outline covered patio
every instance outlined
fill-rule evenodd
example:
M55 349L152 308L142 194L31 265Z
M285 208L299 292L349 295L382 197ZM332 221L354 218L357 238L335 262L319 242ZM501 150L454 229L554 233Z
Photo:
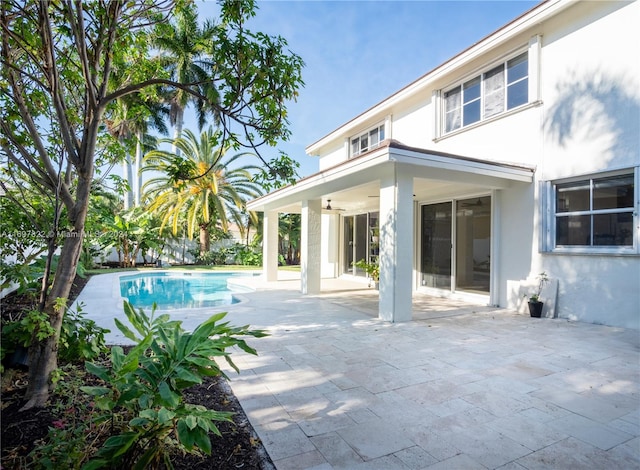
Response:
M278 252L278 213L301 213L302 218L300 290L304 294L314 295L322 293L321 278L338 277L344 274L340 261L343 254L340 249L340 216L373 210L379 213L379 259L380 271L378 317L391 323L412 320L412 297L416 283L416 224L417 202L436 199L457 194L472 194L480 191L491 194L493 226L499 223L501 191L517 184L531 184L534 169L526 166L482 160L409 147L392 140L386 140L376 149L336 165L248 203L247 209L264 213L263 246L263 267L266 281L277 280ZM492 277L488 304L497 305L495 269L491 269ZM332 261L333 273L323 273L323 257ZM492 249L500 242L499 236L492 236ZM491 256L491 266L497 266L497 256ZM331 240L322 240L327 235Z

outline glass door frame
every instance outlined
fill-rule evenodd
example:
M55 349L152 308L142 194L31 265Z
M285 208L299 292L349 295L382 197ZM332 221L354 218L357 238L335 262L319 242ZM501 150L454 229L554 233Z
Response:
M419 231L416 238L417 257L416 262L416 285L418 289L436 295L445 294L452 297L469 298L487 300L493 298L493 282L495 270L493 253L495 248L495 240L494 225L496 221L494 206L496 193L492 191L461 196L459 197L419 202L417 213L417 226ZM485 292L458 289L457 285L458 229L457 212L458 202L481 198L489 197L490 219L489 229L490 233L489 244L490 250L489 277L489 290ZM424 206L434 205L444 203L451 203L451 281L449 287L430 287L423 284L422 258L424 229L422 212Z
M341 221L340 226L341 230L340 234L341 258L341 269L342 274L351 275L358 277L363 277L367 275L365 271L352 265L348 266L347 263L356 262L362 259L369 263L377 261L378 256L379 238L379 211L370 211L340 216ZM352 231L349 237L346 232L348 220L351 220L350 226ZM348 256L347 251L351 249L351 256ZM364 248L362 245L364 240ZM375 221L374 225L371 224Z

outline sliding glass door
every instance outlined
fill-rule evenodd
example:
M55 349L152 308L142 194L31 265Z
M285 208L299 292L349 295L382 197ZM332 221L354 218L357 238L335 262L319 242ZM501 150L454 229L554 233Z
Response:
M378 213L376 212L343 217L343 272L359 276L365 276L366 272L362 269L354 266L354 263L363 260L370 262L376 262L378 253Z
M488 294L490 289L491 205L490 196L425 205L421 209L421 254L420 273L422 286L448 290Z
M466 291L482 293L489 293L490 283L490 262L491 204L490 197L482 197L471 200L461 200L456 202L456 256L455 285L456 289Z
M452 228L452 202L441 203L422 206L422 231L421 286L451 289Z

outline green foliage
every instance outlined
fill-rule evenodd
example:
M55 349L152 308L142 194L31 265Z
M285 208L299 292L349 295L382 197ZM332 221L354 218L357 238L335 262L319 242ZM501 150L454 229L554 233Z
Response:
M364 259L362 259L353 263L353 265L365 271L369 277L371 277L375 282L379 281L380 269L379 264L366 262Z
M195 250L190 252L195 256L196 264L200 265L219 266L232 264L236 264L248 266L262 266L262 252L256 248L239 243L227 247L222 247L218 249L203 253L202 254Z
M2 330L3 336L3 344L5 340L10 344L26 347L30 344L31 338L34 333L36 337L39 341L47 338L56 333L50 325L46 314L37 310L29 310L21 320L7 324Z
M255 180L267 191L271 191L287 185L294 184L299 177L297 170L300 166L299 162L291 158L281 151L279 157L271 159L258 175L257 174Z
M102 423L96 423L95 416L98 411L79 389L86 380L86 372L73 364L67 364L58 369L62 378L56 382L54 393L56 398L52 402L51 413L56 417L48 431L47 437L39 443L29 455L29 468L53 470L63 469L79 469L97 451L96 442L108 431L109 425Z
M38 340L42 340L54 335L55 331L51 326L47 315L36 309L28 310L21 318L6 323L3 319L2 329L0 335L0 361L4 361L5 357L19 348L25 348L29 346L34 335ZM0 372L4 372L4 366L0 365Z
M236 259L239 264L249 266L262 266L262 252L246 246L242 245L238 245L238 249L236 253Z
M104 222L102 235L96 240L103 249L114 247L119 255L121 267L134 267L139 253L145 255L148 250L159 249L164 243L159 233L159 220L143 208L136 207L122 214L114 214L111 219Z
M95 321L87 319L82 309L83 305L78 303L77 310L67 309L64 316L61 331L59 343L59 357L62 361L69 362L92 360L96 358L101 354L107 351L104 335L109 332L109 330L98 326Z
M151 201L149 209L161 218L161 231L168 225L175 236L186 223L188 237L192 238L200 229L211 230L218 224L224 232L228 230L229 219L236 220L244 209L246 200L262 195L260 186L253 181L253 174L261 169L254 165L242 164L242 160L255 155L246 153L226 154L230 147L220 147L221 133L210 128L198 137L188 129L181 138L162 141L176 145L180 155L164 150L150 151L145 157L146 165L144 170L156 172L157 176L150 179L144 185L145 197ZM177 181L176 172L185 172ZM176 162L181 166L177 169Z
M92 360L106 351L106 346L104 336L109 330L100 327L92 320L85 319L85 314L82 310L82 305L78 305L78 310L66 309L63 319L59 342L59 357L64 361L72 362L82 360ZM21 318L2 324L0 351L2 360L9 353L15 351L17 347L29 347L34 332L39 341L52 336L55 332L51 325L47 314L34 309L27 311ZM56 299L57 308L65 308L65 299Z
M207 77L183 81L174 72L175 61L167 61L158 56L158 46L152 39L163 34L160 29L183 11L195 10L194 3L187 0L173 2L160 0L113 2L52 2L15 0L0 2L0 28L3 34L0 50L0 120L2 156L9 168L21 168L25 175L17 184L29 181L54 209L53 227L68 227L60 219L66 211L70 233L83 234L95 169L120 161L124 155L119 137L127 134L121 125L135 120L135 133L144 129L141 120L154 114L140 109L143 105L163 103L168 95L183 92L194 98L199 109L223 129L221 148L255 147L264 144L274 146L290 137L286 106L296 98L303 83L301 77L302 59L290 51L284 38L249 31L246 24L257 8L255 0L221 0L220 14L203 57L186 58L202 65ZM46 387L55 360L56 342L48 341L46 347L33 352L42 356L29 371L28 407L41 406L49 393ZM61 249L62 262L56 272L50 293L51 297L68 297L75 266L81 253L78 237L65 237ZM53 317L56 329L60 327L59 317ZM223 217L223 212L216 210L217 217ZM140 96L140 101L126 98Z
M200 451L211 454L208 432L219 434L215 421L230 420L230 414L211 410L183 402L182 390L202 382L201 377L222 375L226 377L216 363L215 358L223 358L238 372L226 349L236 346L249 353L256 354L255 350L246 344L242 336L262 337L266 334L260 330L250 330L248 326L232 327L226 322L220 323L227 313L215 314L190 333L183 330L179 321L169 321L168 315L155 316L155 307L149 317L141 310L136 311L129 303L125 303L125 313L133 329L116 320L117 325L126 337L138 343L126 355L120 346L111 349L111 367L93 363L86 363L87 370L105 382L104 386L82 387L83 391L93 397L97 407L105 412L101 420L121 422L120 434L109 437L95 456L84 468L95 469L110 466L137 469L156 468L163 463L170 469L169 450L174 447L190 453ZM120 419L126 413L126 421Z
M197 265L214 266L225 265L229 256L229 250L226 248L220 248L222 249L207 252L203 253L199 253L199 250L194 250L193 252L195 256L195 262Z

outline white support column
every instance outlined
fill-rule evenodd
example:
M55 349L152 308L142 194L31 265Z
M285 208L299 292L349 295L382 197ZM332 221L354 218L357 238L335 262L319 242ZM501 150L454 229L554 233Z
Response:
M268 212L264 211L263 228L263 274L267 282L277 281L278 277L278 220L279 222L278 212L272 211Z
M491 226L490 271L490 297L489 304L493 306L499 306L500 302L500 275L499 268L501 264L500 254L501 240L501 231L502 191L493 189L491 199Z
M393 171L380 181L380 270L379 319L392 322L410 321L412 317L412 296L413 286L412 282L414 235L413 177L409 171L396 164Z
M302 202L301 233L301 293L314 295L320 293L321 285L321 200L308 200Z

